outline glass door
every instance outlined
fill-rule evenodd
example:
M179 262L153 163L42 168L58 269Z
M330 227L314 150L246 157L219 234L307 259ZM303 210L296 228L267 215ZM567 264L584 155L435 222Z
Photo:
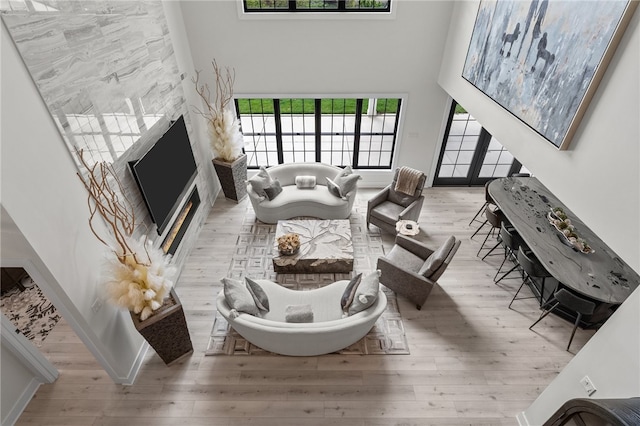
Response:
M457 102L453 101L445 136L445 140L441 151L433 185L448 186L458 185L469 186L481 186L491 179L509 176L515 173L521 173L526 171L520 163L485 129L468 113Z

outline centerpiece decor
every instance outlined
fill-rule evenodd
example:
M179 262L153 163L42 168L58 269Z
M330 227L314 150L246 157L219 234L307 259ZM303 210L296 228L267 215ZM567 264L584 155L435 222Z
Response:
M277 239L278 249L281 255L292 255L296 253L300 248L300 241L299 234L295 233L288 233L281 236Z
M243 135L240 130L240 123L232 107L233 93L233 88L235 81L235 71L227 67L221 68L214 59L212 65L215 78L215 98L211 100L211 91L208 85L200 83L200 71L196 71L196 77L191 79L206 108L194 107L195 111L206 119L210 138L210 144L214 157L212 161L226 198L238 202L246 196L247 164L247 156L243 153L244 143Z
M560 233L563 236L570 246L581 252L587 254L595 252L588 244L587 241L582 238L577 234L576 230L571 221L561 207L554 207L548 214L548 220Z
M192 344L182 306L173 288L173 280L178 270L171 262L172 257L156 247L144 236L139 239L133 238L136 223L133 206L124 194L123 187L112 165L105 162L98 162L90 167L81 150L76 152L81 165L87 170L86 174L77 173L88 193L89 217L89 227L98 240L110 249L110 255L105 263L104 271L106 300L112 304L129 310L135 326L163 360L167 364L193 351ZM97 216L102 217L110 231L107 235L101 235L96 229L93 222Z

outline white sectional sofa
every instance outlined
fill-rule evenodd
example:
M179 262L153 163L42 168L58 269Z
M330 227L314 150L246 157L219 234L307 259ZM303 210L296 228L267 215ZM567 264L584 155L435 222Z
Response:
M338 174L345 170L338 167L322 163L292 163L273 166L266 169L271 178L279 181L283 191L271 200L256 193L252 185L248 181L247 186L248 196L253 206L257 219L266 223L274 223L278 221L300 216L309 216L324 219L347 219L350 215L357 190L357 185L342 197L337 196L330 192L327 186L327 178L334 180ZM316 184L313 189L299 189L296 184L296 176L315 176Z
M344 317L340 302L349 280L341 280L321 288L309 290L291 290L269 280L256 280L268 297L271 310L262 317L242 313L234 315L225 297L224 290L220 291L217 298L217 308L221 315L229 322L230 326L248 341L265 350L279 354L294 356L314 356L334 352L347 347L364 337L371 329L387 307L387 299L383 291L378 288L378 295L372 305L357 313ZM293 304L309 305L313 313L313 322L304 322L296 323L286 322L286 307ZM375 284L379 285L376 278Z

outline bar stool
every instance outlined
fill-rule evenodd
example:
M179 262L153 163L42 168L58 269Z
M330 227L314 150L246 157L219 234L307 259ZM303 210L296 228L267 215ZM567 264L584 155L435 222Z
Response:
M510 310L513 301L536 297L535 295L530 297L524 297L517 299L519 293L527 281L530 280L533 284L533 279L538 278L542 278L540 293L540 306L542 306L543 302L545 283L546 278L551 277L551 275L544 267L530 250L526 250L521 246L519 246L517 256L518 262L525 276L520 286L508 306Z
M540 317L529 328L530 330L545 317L559 306L561 305L578 314L577 315L571 335L570 339L566 349L568 352L579 323L583 315L591 315L595 312L596 305L594 301L583 298L567 288L561 287L555 291L551 300L544 304L543 308L544 310ZM545 308L552 304L554 305L548 309Z
M472 239L484 226L485 224L489 223L491 226L491 228L487 234L480 248L477 253L477 257L478 256L486 243L490 235L495 235L495 230L500 228L504 220L504 217L501 211L498 209L493 210L488 204L485 208L485 215L486 219L474 233L470 238Z
M499 244L501 243L505 249L505 255L503 260L494 277L494 283L498 283L512 272L519 268L519 265L516 253L521 246L526 247L526 245L516 230L512 227L507 225L502 221L499 237ZM498 275L500 274L505 263L508 258L513 260L515 264L510 270L506 272L498 279ZM497 246L496 244L483 258L483 259L491 253Z
M475 221L478 216L482 213L485 208L489 207L489 205L495 205L495 203L488 190L488 185L489 185L491 181L487 181L484 186L485 194L485 202L482 206L477 212L469 223L469 225Z

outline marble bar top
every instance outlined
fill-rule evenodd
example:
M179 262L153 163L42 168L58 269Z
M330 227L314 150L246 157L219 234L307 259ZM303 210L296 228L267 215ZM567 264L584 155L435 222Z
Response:
M495 203L503 212L548 272L566 286L590 298L610 304L621 304L640 284L640 275L627 264L586 225L560 201L541 183L534 177L510 177L493 180L489 185L488 190ZM547 215L553 207L561 207L573 224L578 235L586 240L595 251L589 254L582 253L568 244L565 239L548 220Z

